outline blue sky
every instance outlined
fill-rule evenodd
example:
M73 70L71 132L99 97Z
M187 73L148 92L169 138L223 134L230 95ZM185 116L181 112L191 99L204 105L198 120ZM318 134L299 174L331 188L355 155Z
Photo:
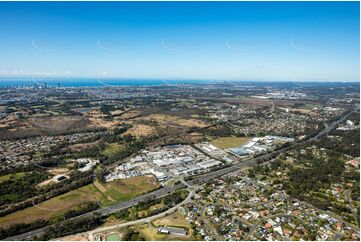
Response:
M347 81L359 81L360 49L359 2L89 2L0 2L0 77L100 77L163 79L251 80Z

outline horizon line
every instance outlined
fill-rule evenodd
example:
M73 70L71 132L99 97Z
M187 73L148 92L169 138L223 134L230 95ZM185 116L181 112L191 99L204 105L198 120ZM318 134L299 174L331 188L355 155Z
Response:
M309 82L320 83L360 83L360 80L343 80L345 81L339 80L301 80L261 80L251 79L247 80L241 79L211 79L189 78L143 78L141 77L137 78L133 77L129 78L123 77L103 77L101 78L92 76L88 76L76 77L78 76L70 77L71 76L65 77L51 77L53 76L45 77L31 77L33 76L16 77L0 76L0 81L6 79L9 81L23 81L15 79L28 79L25 81L31 81L32 79L38 81L46 81L43 79L55 80L53 79L65 80L78 79L79 81L83 81L87 79L96 80L104 80L117 81L115 80L124 81L140 81L138 80L147 81L180 81L185 82L189 81L220 82L300 82L304 82L311 83Z

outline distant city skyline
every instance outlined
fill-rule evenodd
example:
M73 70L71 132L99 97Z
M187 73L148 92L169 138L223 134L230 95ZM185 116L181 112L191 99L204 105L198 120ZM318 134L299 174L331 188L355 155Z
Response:
M360 81L360 49L359 2L0 2L0 28L2 35L0 42L0 78L110 78L133 79L261 81Z

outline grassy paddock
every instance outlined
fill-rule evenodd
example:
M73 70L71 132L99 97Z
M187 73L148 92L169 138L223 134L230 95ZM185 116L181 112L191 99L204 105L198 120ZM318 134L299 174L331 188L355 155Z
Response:
M120 180L101 184L101 189L93 183L50 199L41 203L36 206L29 207L15 212L0 218L0 227L2 227L17 223L29 223L39 219L43 219L48 220L75 208L82 203L88 201L100 201L102 205L108 205L117 202L127 200L150 190L155 189L158 185L154 177L146 176L141 177L136 177L124 180Z
M153 221L153 224L157 226L165 226L163 225L171 226L175 226L186 227L190 229L190 225L189 224L182 214L178 211L175 212L169 215Z
M245 144L251 139L253 138L251 137L220 137L210 142L213 144L213 145L219 148L225 149L237 147Z
M123 144L111 143L112 144L108 144L104 151L102 153L107 156L109 157L113 157L114 156L118 153L123 151L125 147Z
M10 180L10 179L12 175L15 179L18 178L19 178L25 175L27 173L23 172L21 172L17 173L11 174L0 176L0 183L5 181Z

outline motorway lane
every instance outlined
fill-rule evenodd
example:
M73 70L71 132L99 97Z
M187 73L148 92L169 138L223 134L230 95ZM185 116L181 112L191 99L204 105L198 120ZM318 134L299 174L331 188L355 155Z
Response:
M257 161L265 158L268 159L273 155L276 156L287 151L291 149L296 145L302 145L314 141L318 139L322 136L334 129L341 123L345 121L353 112L358 110L360 107L356 107L341 118L334 122L330 125L325 127L326 128L313 137L299 143L271 152L252 159L242 161L242 162L230 167L224 168L216 171L201 175L187 182L191 185L198 185L203 184L216 178L237 170L257 165Z
M95 240L93 234L121 228L127 227L133 225L145 223L149 223L154 220L158 219L173 213L181 206L191 201L191 200L194 195L194 191L190 189L188 189L189 193L186 199L182 201L182 202L171 208L161 213L154 215L153 216L137 220L119 224L114 225L105 227L98 228L84 233L89 233L89 236L91 240Z
M146 200L151 199L155 199L163 197L180 189L186 188L185 184L179 184L172 187L165 187L149 193L138 196L130 200L126 201L113 205L109 207L101 208L95 211L89 212L66 220L69 221L81 218L94 217L95 212L102 216L106 216L111 214L117 211L126 209L132 207L140 202L148 201ZM49 225L23 234L6 238L5 240L13 241L26 240L30 240L32 237L37 236L42 234L53 225Z
M99 209L95 211L91 212L72 218L67 221L83 217L94 216L94 212L97 212L105 216L120 210L128 208L133 206L140 202L150 198L150 196L154 195L153 199L159 198L164 196L175 191L187 187L183 184L179 184L173 187L168 187L162 188L153 192L139 196L133 199L123 202L117 204L109 207ZM291 149L295 145L291 145L291 146L272 152L250 160L246 160L233 166L222 169L202 175L198 177L193 180L187 181L191 186L203 184L213 179L224 175L230 172L233 172L239 169L257 165L257 161L260 159L267 158L274 154L277 155ZM329 132L335 128L341 123L345 121L353 112L359 109L359 107L355 107L355 108L338 120L334 122L316 135L296 145L303 144L316 140L322 136ZM32 231L19 235L7 238L4 240L22 240L29 239L34 236L39 235L46 231L46 229L53 225L50 225L45 227Z

